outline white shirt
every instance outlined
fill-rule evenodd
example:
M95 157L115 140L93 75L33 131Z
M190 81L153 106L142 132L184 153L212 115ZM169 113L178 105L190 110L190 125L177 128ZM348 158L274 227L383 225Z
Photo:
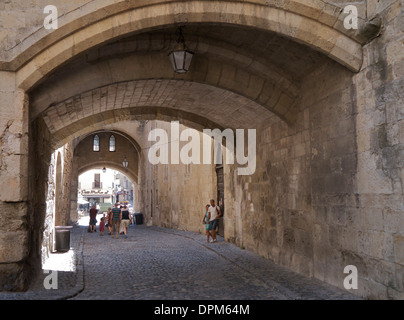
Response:
M208 209L209 214L210 212L210 218L211 216L210 221L211 221L215 220L219 214L217 207L218 206L210 206Z

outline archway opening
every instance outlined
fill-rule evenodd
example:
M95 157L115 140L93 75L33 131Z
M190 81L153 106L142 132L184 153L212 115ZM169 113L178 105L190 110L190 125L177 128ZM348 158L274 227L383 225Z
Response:
M125 206L132 216L138 212L139 204L138 193L139 195L139 188L138 184L130 179L130 178L120 171L106 167L87 170L78 176L77 203L77 222L81 225L88 226L89 222L88 218L90 209L94 206L98 212L97 219L98 226L101 218L107 219L108 212L117 204L121 207Z
M123 173L117 170L104 167L103 168L93 169L87 171L80 174L78 178L78 211L88 211L92 205L96 205L101 214L107 212L108 208L112 208L115 203L129 206L133 212L138 201L137 196L139 186Z
M313 208L312 199L323 199L321 192L348 194L352 186L349 182L353 172L338 171L331 173L346 186L333 190L329 172L310 169L326 167L328 162L338 163L344 161L353 162L342 149L335 154L326 152L329 142L322 140L329 136L346 146L352 141L353 107L345 97L350 96L351 73L325 56L290 39L256 28L236 27L232 25L220 26L221 33L205 32L202 25L194 25L189 28L191 44L200 49L200 55L196 55L188 74L174 77L166 56L167 29L132 35L87 51L56 70L31 91L32 99L31 120L40 124L48 143L55 148L71 144L73 173L77 175L94 167L119 168L139 182L139 203L149 223L158 226L201 232L203 207L209 199L226 200L224 232L225 239L312 277L315 268L313 254L321 245L314 236L313 221L317 208ZM201 166L151 165L147 158L151 145L147 135L157 127L170 131L169 122L178 119L181 125L202 128L257 129L257 170L248 177L238 176L236 166ZM120 136L138 141L138 149L132 142L133 154L120 153ZM349 132L336 129L328 117L343 120ZM129 162L129 168L121 168L124 155ZM76 212L73 202L78 203L71 195L71 213ZM329 135L320 135L321 130L330 131ZM319 230L326 230L328 225L319 225ZM326 183L328 189L316 187ZM352 166L345 166L346 170L354 170ZM115 144L111 149L111 136Z

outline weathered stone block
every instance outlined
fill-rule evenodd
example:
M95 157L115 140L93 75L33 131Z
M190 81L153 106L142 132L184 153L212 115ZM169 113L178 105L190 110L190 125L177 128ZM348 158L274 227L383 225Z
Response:
M403 265L404 265L404 236L400 235L395 235L394 238L394 252L395 262L400 264Z
M0 263L0 291L21 291L25 290L27 285L26 281L25 268L23 264L14 263L4 264Z
M8 203L0 202L0 228L1 232L12 232L24 230L27 226L27 207L25 202L17 203Z
M27 256L29 251L28 244L28 233L25 231L16 231L14 232L5 232L0 234L0 263L10 263L23 261Z

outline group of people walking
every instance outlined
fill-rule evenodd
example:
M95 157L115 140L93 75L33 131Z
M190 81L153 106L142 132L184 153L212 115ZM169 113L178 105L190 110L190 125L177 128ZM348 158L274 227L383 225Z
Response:
M120 206L117 202L113 208L109 208L107 214L102 217L99 226L100 236L104 235L105 226L107 226L109 233L107 234L113 237L118 238L120 233L123 232L125 238L127 238L127 229L132 222L132 217L129 211L126 206ZM96 224L96 216L98 211L94 205L90 211L90 232L95 232Z
M216 233L216 229L218 228L219 224L219 219L223 214L222 210L221 210L220 206L216 205L214 199L211 199L209 204L206 205L206 211L204 215L203 222L205 224L205 228L207 236L207 242L210 243L217 242ZM211 236L211 240L209 240L210 238Z
M118 238L122 230L125 238L127 238L127 229L132 222L132 218L126 206L120 206L117 202L113 209L109 208L107 214L102 217L99 226L100 235L104 235L105 225L105 221L106 219L109 233L107 233L113 237ZM217 242L216 231L219 225L219 219L223 214L220 206L216 205L214 199L210 199L210 204L207 204L205 208L206 210L203 219L203 224L204 222L208 242L212 243ZM98 211L94 205L90 211L90 232L95 232L96 224L96 216Z
M132 217L127 209L127 207L125 206L118 207L119 205L117 202L114 207L110 210L108 210L107 214L109 233L114 239L115 232L116 234L116 238L120 237L119 236L121 227L124 234L124 237L127 238L127 229L132 222Z

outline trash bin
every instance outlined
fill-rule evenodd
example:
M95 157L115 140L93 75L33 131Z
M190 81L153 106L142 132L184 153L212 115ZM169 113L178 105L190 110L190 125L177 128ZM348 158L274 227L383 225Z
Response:
M55 244L55 248L57 252L66 252L70 250L70 229L73 227L67 226L56 226L55 229L55 238L56 242Z
M135 213L134 216L135 219L134 220L136 225L140 225L143 224L143 217L142 213Z

